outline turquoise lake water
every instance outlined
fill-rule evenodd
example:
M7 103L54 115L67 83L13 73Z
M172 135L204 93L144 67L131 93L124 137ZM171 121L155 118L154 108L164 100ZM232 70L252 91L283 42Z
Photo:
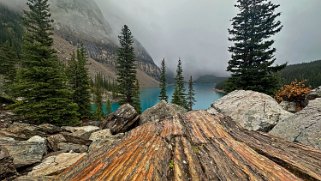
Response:
M210 105L223 96L223 94L215 92L213 88L215 87L215 84L196 84L194 85L195 93L195 98L197 102L195 104L193 108L195 110L199 110L206 109L210 107ZM160 89L158 88L148 88L141 90L141 96L140 94L142 112L143 111L155 105L159 102L159 98L158 97L160 93ZM172 84L172 86L168 86L167 90L167 94L169 97L169 101L171 101L171 98L175 88ZM114 111L118 109L119 105L120 104L114 103L112 105L112 111ZM106 104L104 104L103 107L103 112L106 113Z

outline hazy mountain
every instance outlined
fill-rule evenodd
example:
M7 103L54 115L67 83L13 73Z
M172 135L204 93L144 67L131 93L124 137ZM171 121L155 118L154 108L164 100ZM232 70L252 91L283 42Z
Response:
M88 51L91 58L107 67L112 71L115 72L115 63L117 56L118 40L117 35L121 32L114 32L109 23L104 17L100 9L95 1L79 0L49 0L51 9L52 16L54 20L55 38L60 37L64 39L68 43L75 46L82 42ZM135 40L135 44L134 47L138 62L138 68L155 79L158 79L160 69L155 64L152 58L139 41ZM11 8L20 11L24 6L25 0L12 0L8 1L0 0L0 3L5 4ZM65 53L67 55L72 52Z

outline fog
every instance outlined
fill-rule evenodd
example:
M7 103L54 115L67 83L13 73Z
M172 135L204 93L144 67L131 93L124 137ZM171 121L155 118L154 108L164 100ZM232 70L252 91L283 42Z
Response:
M235 0L151 0L95 0L100 6L106 18L111 22L115 31L119 33L121 25L126 24L131 28L134 35L145 47L154 59L155 62L159 65L162 58L166 58L168 66L174 70L178 59L181 58L183 62L185 72L192 75L207 74L227 75L226 68L230 55L227 50L230 43L227 39L228 35L227 30L230 26L230 21L236 14L238 10L234 8ZM280 19L284 27L280 33L273 37L276 42L274 46L277 48L276 56L278 64L287 62L290 64L310 61L321 59L321 23L320 19L321 15L321 0L273 0L281 5L278 10L282 13Z
M234 6L237 0L95 0L101 9L107 21L112 25L114 32L119 33L122 26L126 23L130 28L135 38L139 40L147 50L153 58L156 64L160 65L160 61L165 58L169 68L175 70L178 58L182 59L185 73L193 76L208 74L227 75L226 69L227 63L231 55L227 50L229 45L227 29L230 27L230 20L236 15L237 10ZM277 64L288 62L289 64L313 61L321 58L321 11L321 0L274 0L272 1L281 5L278 10L282 13L280 19L284 27L280 33L273 37L275 41ZM22 0L0 0L13 7L21 6Z

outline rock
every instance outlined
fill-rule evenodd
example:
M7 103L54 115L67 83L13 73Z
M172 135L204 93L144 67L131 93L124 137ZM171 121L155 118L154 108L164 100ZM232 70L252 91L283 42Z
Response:
M54 177L52 176L42 176L38 177L28 176L24 175L24 176L19 177L14 180L17 181L50 181L54 180Z
M271 130L278 122L287 118L293 115L293 114L286 111L271 97L265 94L260 93L251 91L238 90L240 91L235 91L225 96L213 104L212 107L216 109L220 112L226 115L231 117L235 121L237 121L240 125L249 130L253 130L267 132Z
M13 122L15 115L13 113L6 111L1 111L0 109L0 128L6 128L10 126Z
M63 131L63 129L57 126L51 124L45 123L46 124L42 124L38 126L39 130L48 134L56 134Z
M28 173L28 176L36 177L45 176L51 176L56 175L60 173L86 155L86 153L61 153L61 154L54 156L49 157L45 159L44 159L42 163L34 167L31 172Z
M92 133L100 129L99 127L93 126L86 126L82 127L62 127L66 130L71 132L73 136L78 137L85 139L89 139L89 138L91 134Z
M111 147L104 147L87 156L68 168L54 179L59 180L232 180L309 180L321 180L321 151L303 145L290 142L284 140L264 133L246 130L239 126L228 117L220 116L214 116L204 111L192 111L181 116L177 116L156 122L149 122L138 127L129 132L124 138Z
M284 138L290 141L297 142L312 146L316 148L321 149L321 98L319 98L309 102L308 106L299 112L292 116L286 119L281 121L274 127L270 133L277 136Z
M41 162L41 161L43 157L47 152L46 140L43 138L39 136L35 136L26 141L15 141L7 142L3 144L3 147L7 149L10 155L11 156L12 156L14 160L13 161L16 168L18 168L28 166L37 163Z
M55 151L53 152L59 151L58 144L63 142L67 142L67 141L63 135L61 134L55 134L57 135L52 135L48 137L47 136L48 146L49 150Z
M44 132L40 130L40 128L34 125L29 124L25 123L14 122L14 123L7 128L6 127L5 131L15 134L17 137L18 138L26 140L33 136L37 136L36 135L45 137L47 134Z
M17 173L17 172L13 162L13 159L9 154L8 150L3 147L0 146L0 180L6 180L4 179L12 177L18 174Z
M135 109L131 105L127 104L126 104L124 105L123 105L115 112L109 115L102 123L100 127L103 129L109 128L110 129L112 134L124 133L130 130L136 126L138 125L139 117L139 116Z
M280 104L281 107L285 110L289 112L293 113L297 112L297 107L295 102L282 101Z
M94 141L107 139L108 138L113 137L113 135L111 133L110 129L106 129L102 130L92 133L89 139L90 140Z
M317 98L321 98L321 86L317 88L312 90L308 95L307 98L309 100L313 100Z
M145 123L150 121L153 122L157 122L166 118L171 118L178 115L183 114L187 112L186 109L183 108L174 104L168 103L165 101L161 101L161 102L151 108L148 109L141 114L140 118L139 125L141 125Z
M75 144L71 143L67 143L61 142L63 143L58 143L57 148L58 146L58 150L62 150L66 152L70 152L70 151L78 153L83 153L88 151L88 147L84 145Z
M122 138L123 138L124 134L122 133L116 135L112 135L110 130L109 129L105 129L92 133L92 134L89 139L93 141L89 148L89 152L97 151L99 149L103 147L109 147L114 143Z
M80 138L82 137L77 137L73 135L70 133L65 132L61 132L61 133L65 139L67 141L65 142L72 143L82 145L84 145L89 146L92 142L91 140Z

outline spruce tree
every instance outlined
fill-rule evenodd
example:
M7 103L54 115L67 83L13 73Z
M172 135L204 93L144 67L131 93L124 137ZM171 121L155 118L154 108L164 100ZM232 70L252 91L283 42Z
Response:
M96 106L95 117L98 120L96 121L101 121L101 119L103 118L103 114L102 105L103 107L102 100L102 91L103 93L101 86L97 81L95 81L94 90L94 102Z
M52 48L53 42L51 36L53 33L52 23L53 21L50 14L48 0L28 0L27 4L29 8L29 11L24 11L24 21L25 29L23 45L23 54L20 68L18 72L17 80L14 85L14 91L17 97L23 97L23 101L18 103L15 108L15 112L23 115L28 120L37 123L42 123L46 122L58 125L66 125L75 124L78 122L77 113L78 104L73 103L71 99L72 93L67 84L67 78L63 69L62 65L57 58L55 50Z
M193 110L193 104L194 106L196 101L195 98L195 91L193 87L193 80L192 76L190 76L189 85L188 93L187 102L188 106L188 110L191 111Z
M81 119L84 119L90 117L90 85L88 71L86 67L87 60L87 56L84 48L82 44L77 50L77 56L73 55L71 61L67 70L67 74L69 78L69 82L72 89L73 90L72 99L78 106L79 108L78 112L80 116Z
M159 99L168 102L167 90L166 75L166 70L165 59L163 59L161 65L160 83L160 94Z
M128 103L135 107L134 99L135 93L137 90L138 92L136 84L137 80L136 75L136 63L133 45L133 37L131 32L127 25L125 25L122 29L121 35L119 37L120 47L118 50L117 67L116 65L117 70L117 74L118 90L120 96L120 100L119 103L122 104ZM138 108L137 105L136 108Z
M181 60L179 59L176 73L175 82L176 80L174 93L172 99L172 103L176 104L177 105L181 106L185 108L188 108L187 105L185 90L184 82L183 71L182 67Z
M11 93L11 91L10 89L14 81L16 74L16 66L18 61L18 57L14 49L9 43L5 43L5 44L0 45L0 75L2 75L4 79L3 90L7 95Z
M239 13L232 20L232 28L228 30L230 35L229 40L234 43L229 49L232 55L227 70L231 72L232 76L228 81L227 91L231 91L237 89L252 90L270 94L274 93L278 86L278 79L275 73L284 68L286 64L278 66L273 66L275 59L274 54L276 49L272 47L274 40L270 38L275 34L281 31L282 27L281 22L276 19L282 14L274 12L280 6L274 4L268 0L238 0L235 6L239 9Z

